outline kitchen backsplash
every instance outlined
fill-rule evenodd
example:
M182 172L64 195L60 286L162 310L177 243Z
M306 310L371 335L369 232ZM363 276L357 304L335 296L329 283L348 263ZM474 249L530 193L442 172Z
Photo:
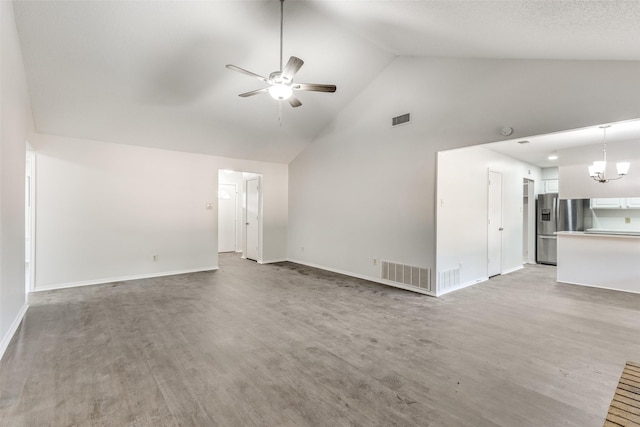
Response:
M619 230L640 231L640 209L592 209L593 220L592 228L599 229Z

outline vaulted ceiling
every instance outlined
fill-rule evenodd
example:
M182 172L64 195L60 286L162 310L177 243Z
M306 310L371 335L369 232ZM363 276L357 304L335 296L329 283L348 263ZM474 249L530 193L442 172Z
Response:
M65 136L284 163L291 161L398 55L488 58L611 60L640 60L640 1L451 1L353 0L349 1L287 0L284 5L284 57L297 56L306 61L295 81L337 84L336 94L297 92L303 105L295 109L264 94L244 99L236 95L265 86L259 81L224 68L230 63L266 76L279 68L279 32L280 4L278 0L232 1L16 1L14 7L37 132Z

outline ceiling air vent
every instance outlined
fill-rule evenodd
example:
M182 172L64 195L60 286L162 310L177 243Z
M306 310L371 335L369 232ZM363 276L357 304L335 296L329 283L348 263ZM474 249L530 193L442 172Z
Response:
M408 123L411 121L410 114L411 113L407 113L402 115L395 117L392 118L392 126L396 126Z

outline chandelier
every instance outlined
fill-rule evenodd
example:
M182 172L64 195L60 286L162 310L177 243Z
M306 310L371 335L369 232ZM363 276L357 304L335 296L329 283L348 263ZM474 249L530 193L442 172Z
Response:
M603 161L594 161L593 164L588 167L591 178L596 181L602 183L606 183L610 181L619 179L628 173L630 166L630 162L620 162L616 163L616 167L618 176L614 178L606 178L606 160L607 162L606 154L606 131L611 125L604 125L599 127L603 130Z

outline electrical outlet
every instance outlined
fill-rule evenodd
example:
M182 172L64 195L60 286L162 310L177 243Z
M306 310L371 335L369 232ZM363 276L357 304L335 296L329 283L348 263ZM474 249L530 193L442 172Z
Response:
M631 219L632 218L628 217L626 218L625 219L625 224L629 224L631 223Z
M301 252L304 252L304 247L301 247Z
M376 266L377 264L377 260L375 257L373 260L373 265Z
M158 255L153 255L152 260L154 261L152 262L157 262L158 260Z

